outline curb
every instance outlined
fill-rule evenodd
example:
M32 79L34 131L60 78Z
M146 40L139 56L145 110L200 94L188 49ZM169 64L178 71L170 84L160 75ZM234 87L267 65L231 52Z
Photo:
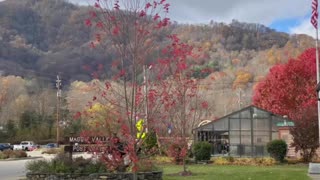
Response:
M32 157L18 158L12 158L4 159L0 159L0 162L5 161L11 161L22 160L26 160L39 159L44 157L39 157L41 156L37 157Z

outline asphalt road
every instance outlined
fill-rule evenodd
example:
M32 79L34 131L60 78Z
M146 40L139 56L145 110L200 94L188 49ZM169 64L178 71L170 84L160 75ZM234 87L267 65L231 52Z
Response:
M48 160L52 159L55 156L51 155L43 155L41 152L43 151L30 151L32 152L27 152L28 156L29 157L33 157L33 159L18 160L0 161L0 180L15 180L26 179L26 171L25 166L28 161L32 161L41 159L42 158ZM77 153L79 154L75 154L74 157L81 156L85 158L90 158L91 156L91 154L81 153Z
M12 160L10 161L0 161L0 179L7 180L14 180L25 179L26 169L25 171L25 166L26 162L31 161L33 160Z

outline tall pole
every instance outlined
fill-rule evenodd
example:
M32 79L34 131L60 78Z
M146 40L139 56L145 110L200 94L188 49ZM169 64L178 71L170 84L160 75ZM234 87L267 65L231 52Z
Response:
M242 104L242 92L241 88L239 88L237 93L238 97L238 107L240 111Z
M147 70L146 65L144 65L143 68L144 75L144 79L145 87L144 85L145 95L145 123L146 127L145 130L147 134L148 132L148 85Z
M57 105L56 120L56 138L58 148L59 146L59 136L60 138L59 126L60 118L59 120L60 116L60 106L61 90L61 80L58 74L57 77L56 83L57 93Z
M318 85L320 81L319 64L319 57L318 42L318 24L316 27L316 64L317 80L317 85ZM319 133L318 131L319 135L319 146L320 144L320 102L318 99L317 103L318 101L318 127L319 131L318 129Z

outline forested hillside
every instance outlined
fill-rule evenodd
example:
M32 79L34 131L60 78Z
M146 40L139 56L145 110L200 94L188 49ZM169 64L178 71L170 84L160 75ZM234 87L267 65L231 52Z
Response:
M93 29L85 25L90 7L78 6L68 3L63 0L7 0L0 3L0 86L1 124L10 120L18 120L23 112L32 111L46 117L51 116L54 109L54 95L54 87L55 75L59 73L64 78L64 95L66 99L71 98L68 103L76 106L68 107L72 112L81 109L79 102L85 103L91 96L83 97L80 92L87 92L88 88L85 82L89 82L92 78L90 69L96 69L100 63L104 65L101 77L106 78L110 77L113 58L113 52L105 48L99 48L94 50L89 47L95 36ZM200 25L172 23L165 33L176 34L185 42L200 49L203 55L193 67L193 77L201 80L201 86L204 96L208 97L209 104L212 110L208 118L218 117L251 103L252 90L255 84L263 78L272 65L285 62L291 57L295 57L306 49L313 46L313 39L306 35L291 35L273 30L263 25L239 22L235 20L229 24L211 21L206 25ZM32 106L26 106L31 100L34 102ZM4 111L14 107L15 111ZM161 33L159 38L165 38ZM77 99L80 95L84 99Z

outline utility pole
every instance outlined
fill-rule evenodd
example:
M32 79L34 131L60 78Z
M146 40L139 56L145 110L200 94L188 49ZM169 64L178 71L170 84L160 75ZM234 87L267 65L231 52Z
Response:
M143 68L144 75L144 79L145 87L144 85L145 95L145 99L144 97L145 101L145 123L146 127L145 130L147 134L148 132L148 86L147 88L148 84L147 71L146 65L144 65Z
M58 74L57 77L56 83L57 93L57 105L56 120L56 138L58 148L59 146L59 138L60 134L59 132L60 118L59 120L60 116L60 106L61 92L62 94L61 90L61 86L62 86L60 77L59 76Z
M148 132L149 127L148 122L148 69L149 71L152 67L152 65L150 65L147 69L147 67L145 64L143 67L144 79L145 87L144 85L145 95L145 99L144 97L145 101L145 122L146 127L145 129L147 134Z
M242 90L239 88L237 93L238 97L238 107L240 111L242 104Z

